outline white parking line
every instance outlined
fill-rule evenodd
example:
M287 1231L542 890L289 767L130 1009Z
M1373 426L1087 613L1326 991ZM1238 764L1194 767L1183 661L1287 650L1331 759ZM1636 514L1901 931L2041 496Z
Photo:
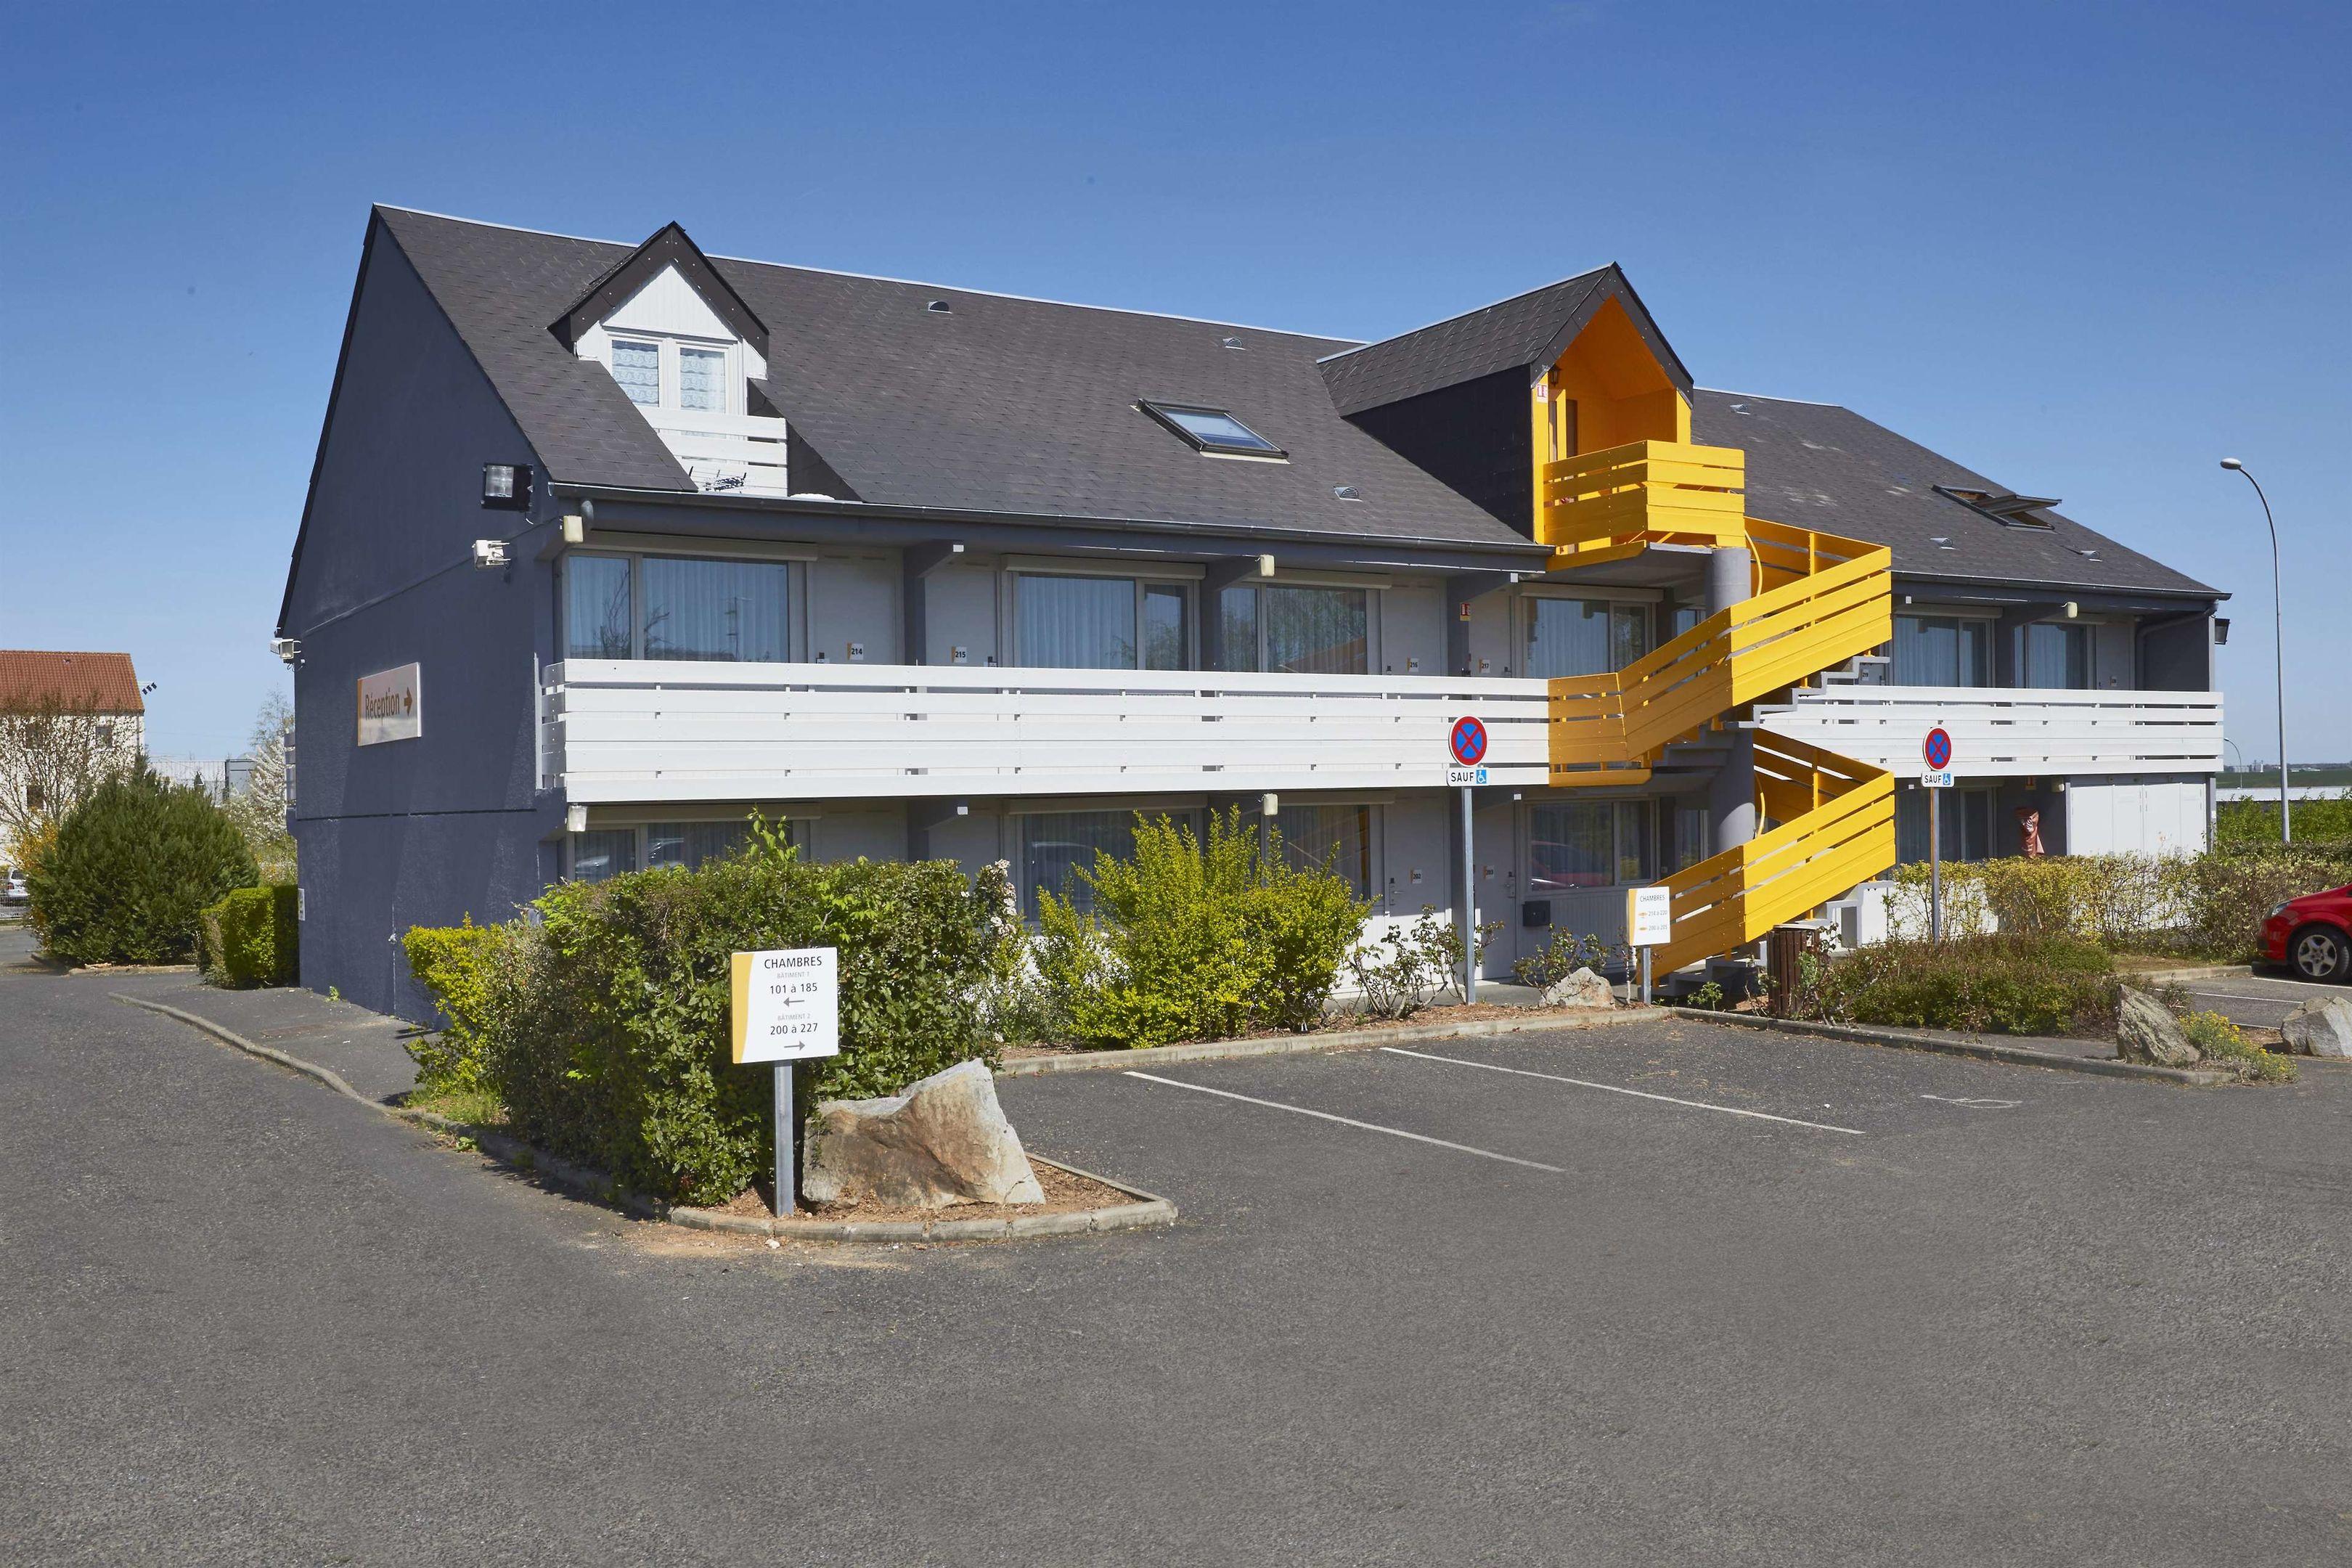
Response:
M1781 1123L1809 1129L1866 1137L1863 1131L1687 1100L1596 1082L1465 1059L1433 1055L1393 1047L1383 1047L1382 1051L1428 1061L1467 1067L1587 1088L1689 1108Z
M1133 1069L1126 1069L1124 1076L1267 1108L1281 1110L1367 1131L1370 1131L1552 1173L1566 1173L1562 1168L1393 1128L1363 1121L1327 1112L1172 1079Z

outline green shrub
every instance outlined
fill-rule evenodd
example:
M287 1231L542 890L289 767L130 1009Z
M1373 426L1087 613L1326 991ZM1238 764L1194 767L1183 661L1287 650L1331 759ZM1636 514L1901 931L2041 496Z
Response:
M1098 852L1093 866L1077 870L1093 894L1093 910L1082 913L1071 900L1043 890L1037 962L1052 1011L1078 1043L1104 1047L1150 1047L1183 1039L1223 1039L1257 1026L1302 1030L1316 1023L1370 908L1328 868L1298 869L1284 859L1276 830L1267 828L1264 842L1235 810L1210 816L1205 838L1166 817L1138 821L1131 860Z
M255 883L257 868L241 833L200 789L174 786L144 771L105 782L69 814L27 878L37 926L50 954L79 963L167 963L185 959L194 949L201 912L232 889Z
M201 912L198 927L198 961L207 980L215 984L232 988L293 984L299 977L299 888L289 883L236 889Z
M1518 984L1543 992L1580 968L1590 968L1598 973L1607 968L1612 953L1610 946L1595 935L1578 935L1563 931L1554 931L1543 949L1515 961L1512 973Z
M2181 862L2181 921L2158 945L2161 951L2240 962L2257 956L2260 924L2275 904L2300 895L2352 883L2352 851L2298 845L2233 848Z
M1955 1029L1974 1032L2095 1037L2111 1032L2120 997L2111 956L2097 944L2076 938L2003 935L1955 938L1940 943L1896 940L1862 950L1828 964L1810 1002L1812 1016L1838 1022Z
M2333 796L2294 800L2292 804L2292 821L2297 845L2352 852L2352 788ZM2216 808L2216 846L2225 848L2282 845L2279 806L2275 798L2221 802Z
M529 1142L611 1172L626 1186L673 1200L723 1204L772 1165L771 1069L732 1065L729 1042L730 956L735 952L827 945L840 949L842 1055L802 1066L804 1098L862 1098L890 1093L958 1061L992 1053L980 1030L982 997L994 956L1001 897L986 885L975 889L951 862L805 864L769 836L743 855L690 870L666 868L557 887L535 902L536 922L520 920L477 937L465 926L411 940L412 968L451 1021L450 1075L476 1072L504 1105L509 1126Z
M515 941L515 927L475 925L468 915L457 928L412 928L403 935L403 951L414 976L434 998L445 1022L441 1031L419 1035L407 1042L406 1047L417 1066L420 1085L437 1094L478 1093L488 1089L488 1052L500 1019L501 988Z
M2233 1070L2242 1080L2262 1082L2291 1082L2298 1076L2292 1058L2265 1050L2246 1039L2237 1026L2221 1012L2205 1011L2189 1013L2180 1019L2184 1031L2209 1061L2218 1062Z

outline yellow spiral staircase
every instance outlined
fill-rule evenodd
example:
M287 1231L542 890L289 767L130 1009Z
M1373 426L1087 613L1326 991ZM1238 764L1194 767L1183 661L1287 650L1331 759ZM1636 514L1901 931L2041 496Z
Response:
M1645 783L1668 745L1698 740L1750 707L1891 640L1891 552L1885 547L1745 516L1745 452L1678 441L1641 440L1542 465L1537 531L1557 571L1630 557L1655 543L1747 548L1751 553L1751 595L1621 670L1549 680L1549 769L1555 788ZM1895 862L1893 781L1885 771L1759 729L1754 737L1756 798L1761 831L1749 842L1691 865L1664 879L1673 893L1673 940L1656 953L1663 973L1733 949L1888 868Z

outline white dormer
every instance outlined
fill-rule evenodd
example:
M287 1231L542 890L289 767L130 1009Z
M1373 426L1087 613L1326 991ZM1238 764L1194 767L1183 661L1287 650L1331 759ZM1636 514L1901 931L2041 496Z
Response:
M751 413L749 383L766 379L765 331L682 232L672 226L655 237L559 325L579 357L601 364L669 447L698 489L716 493L788 494L785 419Z

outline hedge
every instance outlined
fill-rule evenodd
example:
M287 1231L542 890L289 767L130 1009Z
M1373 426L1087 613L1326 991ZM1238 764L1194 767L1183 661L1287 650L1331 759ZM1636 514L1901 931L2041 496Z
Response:
M291 883L236 889L201 912L198 927L198 962L208 982L232 988L293 984L299 977L299 889Z
M2242 961L2253 956L2261 922L2274 904L2294 896L2352 882L2352 847L2273 844L2269 846L2229 846L2198 856L2168 857L2131 854L2006 858L1944 867L1946 931L1958 936L2003 933L2087 939L2115 951L2140 951ZM1927 934L1928 868L1911 864L1893 873L1896 889L1888 905L1890 934L1900 940Z
M771 1070L731 1064L729 1042L730 956L736 951L830 945L840 949L842 1055L803 1066L801 1086L805 1099L883 1096L965 1058L993 1057L980 1026L983 995L1003 932L1002 872L991 869L974 886L952 862L809 864L764 835L749 852L689 871L671 868L557 887L536 901L530 918L498 926L410 931L405 946L413 971L449 1020L442 1039L415 1047L427 1088L486 1088L502 1101L511 1129L530 1142L610 1171L626 1185L672 1200L724 1204L773 1164Z
M194 948L200 914L233 889L253 885L258 873L241 833L201 789L173 785L144 771L105 782L68 815L33 866L27 878L35 925L50 954L79 963L168 963L185 959Z
M2031 1035L2096 1037L2112 1031L2120 997L2111 955L2094 942L2075 938L2001 934L1955 938L1940 943L1899 939L1860 950L1824 965L1791 1011L1833 1022Z

